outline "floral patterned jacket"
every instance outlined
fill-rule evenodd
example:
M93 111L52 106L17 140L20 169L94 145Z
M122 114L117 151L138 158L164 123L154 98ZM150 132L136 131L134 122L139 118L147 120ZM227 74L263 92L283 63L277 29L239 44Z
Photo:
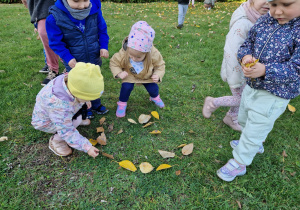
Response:
M278 24L277 20L270 16L270 14L266 14L260 18L250 30L248 37L244 43L240 48L238 52L238 58L241 59L246 55L253 55L254 58L259 59L259 62L266 66L266 72L265 76L257 78L253 81L249 78L247 78L247 84L255 89L265 90L279 97L286 99L291 99L297 97L300 92L300 17L295 18L283 25Z
M61 75L48 83L46 86L41 89L36 98L36 102L32 116L32 121L31 123L35 129L43 131L49 133L56 133L73 148L79 150L86 152L91 148L91 144L87 138L83 137L73 125L72 120L73 117L82 106L84 103L80 103L72 96L67 87L64 79L65 75ZM53 93L53 87L56 82L61 82L64 90L67 97L68 97L73 101L63 100L57 97Z

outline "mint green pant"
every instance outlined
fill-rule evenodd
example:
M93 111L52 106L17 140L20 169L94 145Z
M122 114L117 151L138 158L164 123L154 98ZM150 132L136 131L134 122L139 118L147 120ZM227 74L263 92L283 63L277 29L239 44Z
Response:
M278 97L264 90L258 90L254 89L247 85L246 86L243 91L239 110L238 119L239 123L242 127L242 133L240 137L238 146L233 150L233 155L236 161L242 164L249 165L251 164L253 159L259 150L259 146L260 148L267 137L267 136L272 129L275 122L279 117L285 110L289 101L289 100Z

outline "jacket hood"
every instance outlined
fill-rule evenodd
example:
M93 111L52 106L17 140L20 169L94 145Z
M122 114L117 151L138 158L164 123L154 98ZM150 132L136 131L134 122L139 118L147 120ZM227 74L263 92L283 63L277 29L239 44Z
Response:
M59 8L59 9L63 11L69 16L71 16L70 12L67 9L64 5L62 1L63 0L57 0L55 4L55 6ZM89 15L90 15L94 14L98 12L100 8L100 6L101 5L97 4L97 0L96 1L92 0L90 0L90 2L92 5L91 10Z
M243 19L247 19L248 21L248 18L244 9L243 6L244 3L242 4L236 9L232 15L230 22L230 24L229 28L231 28L237 21Z

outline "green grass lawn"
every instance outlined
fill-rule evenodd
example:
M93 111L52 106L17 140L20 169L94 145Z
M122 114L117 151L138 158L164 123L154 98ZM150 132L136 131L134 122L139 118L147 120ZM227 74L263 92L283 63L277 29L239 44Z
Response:
M290 104L298 109L294 114L287 110L276 122L264 145L265 153L256 156L251 166L247 167L247 174L229 183L220 180L215 172L232 157L232 150L229 144L231 140L239 138L240 133L233 131L221 121L229 108L219 108L210 119L204 119L201 112L204 98L209 95L215 97L231 94L228 85L222 81L219 74L222 60L224 43L232 13L240 3L217 3L214 10L208 11L204 9L202 3L197 3L194 9L189 8L183 30L177 30L177 3L119 4L104 2L101 7L107 24L110 40L109 49L110 57L120 49L123 38L128 35L131 25L140 20L145 20L156 30L155 45L163 56L166 63L166 73L160 86L160 94L166 105L162 111L149 101L147 91L141 86L136 86L129 100L126 118L117 119L115 114L121 83L113 78L109 68L109 59L103 59L102 72L105 78L105 92L102 98L103 103L110 111L106 116L105 129L114 122L114 130L106 134L109 143L101 149L105 152L114 155L115 161L99 155L95 160L83 152L75 151L68 157L62 158L57 156L48 149L49 134L34 130L30 123L36 95L42 87L40 83L46 76L37 72L44 66L44 61L41 41L36 39L27 9L20 5L0 4L0 71L0 105L0 136L7 136L9 140L0 143L0 209L47 209L51 208L76 209L123 209L128 208L151 209L237 209L241 205L243 209L300 209L300 180L299 130L300 104L299 98L291 100ZM170 169L143 174L139 169L135 172L120 168L117 162L130 159L136 166L143 162L150 162L155 168L164 163L172 165ZM126 119L131 118L137 121L140 114L147 114L156 110L160 115L160 120L150 119L156 123L146 128L130 123ZM79 127L80 132L88 138L97 138L96 128L102 116L96 116L89 127ZM177 146L185 143L194 143L194 152L187 156L183 156ZM159 149L177 153L174 158L164 159L158 153ZM148 133L156 129L163 132L156 136ZM121 128L125 132L116 134ZM283 151L288 155L284 158ZM191 91L194 84L195 90ZM180 170L180 175L175 174Z

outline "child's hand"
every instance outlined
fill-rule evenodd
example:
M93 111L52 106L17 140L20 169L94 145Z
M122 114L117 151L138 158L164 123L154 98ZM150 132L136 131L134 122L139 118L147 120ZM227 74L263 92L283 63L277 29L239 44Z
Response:
M242 64L244 64L244 65L248 63L252 63L255 62L256 59L251 55L247 55L243 57L242 60Z
M100 52L100 57L108 58L109 57L109 53L108 50L104 49L101 49Z
M123 79L127 77L128 75L129 74L125 71L123 71L117 75L119 78Z
M257 63L253 66L249 68L245 67L243 67L243 70L245 77L252 78L257 78L263 76L265 76L266 68L265 70L265 65L261 63L257 62L259 63Z
M94 158L98 156L99 154L99 150L93 146L88 150L88 155Z
M91 101L87 101L89 102L86 102L87 108L88 109L90 109L92 106Z
M151 76L152 81L155 83L157 83L159 80L160 79L158 75L154 74Z
M75 58L74 58L70 60L68 64L71 68L74 68L76 64L77 63Z

